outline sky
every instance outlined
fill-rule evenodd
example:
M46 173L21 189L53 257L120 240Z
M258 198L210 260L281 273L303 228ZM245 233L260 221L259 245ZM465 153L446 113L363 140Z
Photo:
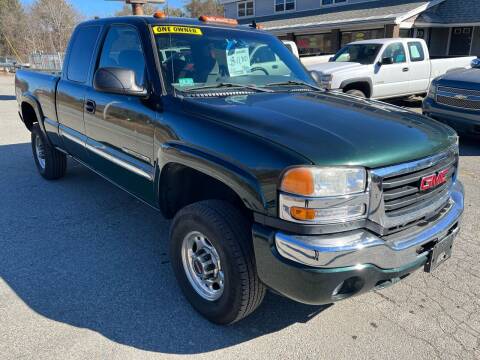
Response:
M67 0L75 7L85 15L89 17L96 16L104 17L113 15L117 10L121 9L123 5L122 1L116 1L94 0ZM168 4L173 7L183 7L184 3L182 0L168 0ZM21 0L22 4L28 5L34 2L34 0Z

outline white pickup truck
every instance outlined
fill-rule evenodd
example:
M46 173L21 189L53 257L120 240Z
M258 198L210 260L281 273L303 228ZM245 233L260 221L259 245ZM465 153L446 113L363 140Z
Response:
M415 38L390 38L384 39L365 40L349 43L335 54L328 63L303 63L308 69L317 71L321 86L330 89L339 89L344 92L359 96L378 99L401 97L419 94L426 94L432 79L454 69L470 67L471 61L476 57L462 57L435 59L430 59L428 48L424 40Z

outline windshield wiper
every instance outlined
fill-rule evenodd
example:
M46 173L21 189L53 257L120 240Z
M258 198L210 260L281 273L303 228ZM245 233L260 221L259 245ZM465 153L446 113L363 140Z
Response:
M312 88L312 89L324 91L322 90L325 90L317 86L298 80L287 80L289 81L279 82L269 83L264 86L285 86L300 85Z
M225 82L220 82L220 83L209 85L207 85L185 89L180 89L180 91L188 92L193 91L212 89L227 88L244 88L260 92L273 92L273 90L258 87L254 85L248 85L240 84Z

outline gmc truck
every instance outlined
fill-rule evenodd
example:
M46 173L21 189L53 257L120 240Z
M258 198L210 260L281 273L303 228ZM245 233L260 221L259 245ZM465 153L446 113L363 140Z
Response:
M319 73L321 87L332 90L339 90L357 96L378 99L392 98L426 94L433 79L455 69L467 68L475 57L459 57L431 59L427 45L423 39L413 38L391 38L387 39L376 39L359 41L348 44L340 50L326 64L321 58L317 61L310 59L304 64L308 69Z
M16 74L16 92L20 116L31 135L33 157L39 173L47 180L61 179L66 173L67 155L159 211L171 221L169 255L178 284L193 307L213 323L230 324L252 313L261 303L267 289L306 304L326 304L394 284L416 270L432 271L450 257L464 205L463 187L458 179L458 136L451 128L428 118L397 107L344 94L334 94L318 88L312 76L277 38L253 27L236 25L234 20L203 16L198 19L173 18L157 13L151 17L121 17L83 22L74 31L60 76L23 70ZM272 58L278 63L271 74Z

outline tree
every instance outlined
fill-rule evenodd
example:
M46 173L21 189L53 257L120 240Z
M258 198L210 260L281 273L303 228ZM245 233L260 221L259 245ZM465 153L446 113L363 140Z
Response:
M0 0L0 55L14 56L19 61L25 61L26 56L28 49L23 40L25 31L27 24L25 20L24 11L19 1L20 0Z
M29 42L35 50L45 52L55 53L64 52L68 44L71 35L75 26L82 18L82 17L68 1L64 0L36 0L31 7L28 18L29 38Z
M219 4L218 0L190 0L190 2L185 5L185 7L188 13L192 18L196 18L202 15L219 16L224 16L224 10L223 5Z
M184 11L180 8L171 7L167 6L164 6L162 10L167 16L180 17L186 17L186 15Z
M161 9L166 15L170 16L181 17L185 17L185 13L182 9L178 8L170 7L166 5ZM123 16L132 15L132 9L131 5L129 5L125 4L122 9L116 12L114 16ZM156 12L155 11L159 10L159 8L151 4L145 4L144 7L144 11L145 15L151 15Z
M124 4L122 9L116 12L114 16L125 16L132 15L132 6L128 4ZM154 6L151 4L145 4L144 7L144 11L145 15L152 15L158 8Z

